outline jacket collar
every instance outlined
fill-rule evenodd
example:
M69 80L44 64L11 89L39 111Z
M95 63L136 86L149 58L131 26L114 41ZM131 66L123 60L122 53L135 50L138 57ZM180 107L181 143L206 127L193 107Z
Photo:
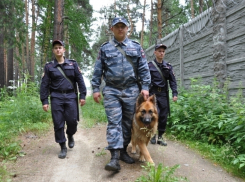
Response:
M114 37L112 41L114 42L115 46L122 45L127 46L128 44L128 42L129 40L127 36L121 43L116 40L115 37Z
M55 57L54 62L54 67L57 67L59 64L57 60L56 59ZM70 63L69 60L64 57L64 64L69 64Z
M154 61L155 61L157 65L165 65L163 66L167 67L167 63L163 60L162 64L161 62L160 64L156 59L155 57Z

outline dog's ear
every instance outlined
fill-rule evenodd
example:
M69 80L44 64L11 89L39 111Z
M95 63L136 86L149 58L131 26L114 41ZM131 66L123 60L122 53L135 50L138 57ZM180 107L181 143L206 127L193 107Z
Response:
M157 103L155 94L151 96L147 99L154 104L156 107L156 103Z
M142 94L139 94L139 95L136 102L136 108L137 110L139 106L144 102L144 98Z

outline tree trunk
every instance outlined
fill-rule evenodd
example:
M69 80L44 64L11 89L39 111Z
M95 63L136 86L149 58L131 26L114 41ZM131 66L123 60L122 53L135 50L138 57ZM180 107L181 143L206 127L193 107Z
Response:
M5 83L5 77L4 62L4 45L3 47L4 43L4 36L1 32L0 37L0 74L1 72L0 77L0 88L3 88ZM3 28L1 24L0 27L0 31L3 32ZM0 14L2 14L1 12L0 10Z
M199 0L199 13L200 15L203 11L203 0Z
M52 7L49 2L46 10L46 24L44 33L43 42L43 47L42 52L44 53L40 55L42 55L41 60L41 67L42 69L47 61L48 63L48 50L50 46L50 41L49 43L50 38L51 26L52 19L51 21L52 10ZM41 74L40 75L41 77Z
M141 37L141 45L143 48L144 34L144 26L145 18L145 14L146 0L144 0L143 12L142 17L142 24Z
M192 0L190 1L191 5L191 15L192 19L195 18L194 9L194 0Z
M152 38L153 24L153 0L151 0L151 8L150 21L150 25L149 30L150 28L149 41L149 45L152 45Z
M30 67L31 63L30 65L29 52L29 35L27 30L26 37L26 42L25 49L26 59L25 59L26 61L24 67L24 72L26 72L25 68L26 70L26 67L28 71L27 71L30 75L31 71L30 72L31 68ZM29 15L28 0L25 0L25 4L26 18L26 27L29 27L29 17L28 19Z
M7 86L7 78L8 70L7 67L8 69L7 62L7 51L6 46L7 48L6 43L6 36L4 39L3 50L4 48L4 85ZM5 26L3 31L5 32L6 31L5 28Z
M134 24L130 15L129 1L128 0L127 8L127 12L130 25L131 29L130 27L130 33L129 31L128 37L130 37L134 30Z
M161 0L158 0L157 3L157 18L158 22L157 20L158 26L158 39L161 39L162 37L162 4Z
M30 72L31 80L34 81L35 73L35 40L36 24L36 18L38 18L38 16L36 16L35 7L35 2L36 4L35 0L32 0L32 26L31 41L30 56L30 63L31 67Z
M16 86L19 79L20 71L19 62L18 58L20 58L20 54L19 49L18 47L15 47L15 51L17 59L14 59L14 76L15 84ZM20 42L19 34L17 31L16 36L16 41L19 42Z
M62 19L64 11L64 0L62 0L56 1L58 0L55 1L54 16L54 31L53 40L62 40L63 42L63 19Z
M13 61L14 57L13 46L13 40L10 37L9 42L9 45L11 45L7 47L11 47L7 50L7 77L6 82L7 80L7 86L11 86L13 85L12 82L8 82L11 80L12 81L14 80L13 75L14 74L13 69ZM14 37L14 31L12 30L9 31L13 31L9 33L12 35L11 37Z

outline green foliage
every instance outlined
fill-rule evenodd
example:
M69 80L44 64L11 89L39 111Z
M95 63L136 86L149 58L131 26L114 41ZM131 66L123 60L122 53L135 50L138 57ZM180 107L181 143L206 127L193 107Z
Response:
M178 177L174 176L174 172L177 171L175 170L181 166L177 165L176 165L172 167L167 167L169 166L163 167L163 164L161 163L156 167L152 165L149 163L148 162L146 166L141 166L149 173L145 176L142 176L135 180L137 181L134 182L174 182L183 181L187 181L187 178L182 177Z
M5 101L0 103L0 159L14 160L19 153L20 149L21 149L18 141L16 141L16 137L21 133L29 131L36 132L42 130L48 129L50 125L48 121L50 121L50 114L43 111L42 107L37 90L37 87L32 83L24 84L16 90L16 96L10 97L5 97Z
M191 88L187 90L181 88L177 103L171 103L171 116L168 122L168 132L175 136L177 139L198 141L213 146L217 146L212 149L212 158L222 163L232 163L237 165L237 168L243 168L240 170L244 170L245 161L243 157L245 153L245 119L244 115L245 111L244 104L244 99L240 93L235 97L228 97L227 86L220 90L215 82L212 86L206 85L206 86L199 84L201 80L192 79ZM218 150L218 148L223 149L223 151Z
M103 102L102 102L99 104L94 101L92 96L88 96L86 99L86 103L82 108L82 116L85 123L86 127L92 127L94 124L99 123L103 123L107 122L107 118L105 112L103 104Z
M103 148L100 152L96 153L96 156L99 156L106 155L105 149Z
M3 182L9 182L12 180L9 178L9 174L6 169L6 166L1 166L0 164L0 181Z
M184 8L184 9L186 13L186 18L190 19L189 20L193 19L191 17L191 1L188 1L183 8ZM204 0L206 1L202 1L203 2L202 6L203 12L214 5L212 5L213 3L213 1L211 0ZM194 4L194 15L195 17L199 15L200 14L201 14L200 10L200 6L199 2L201 1L193 1L194 2L193 6Z
M87 56L91 54L89 47L90 35L91 37L90 27L93 20L92 15L93 11L92 7L89 3L89 0L77 1L79 0L66 0L65 3L65 16L64 23L67 25L69 34L69 43L72 48L70 57L77 60L78 62L82 62L81 60L82 56ZM85 69L87 67L86 64L83 63Z

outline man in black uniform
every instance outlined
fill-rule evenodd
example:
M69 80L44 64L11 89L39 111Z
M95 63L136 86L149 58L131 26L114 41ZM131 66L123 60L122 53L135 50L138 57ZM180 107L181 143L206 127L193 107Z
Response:
M55 56L55 59L45 65L41 83L40 93L40 97L43 107L43 111L48 111L49 105L48 98L50 94L51 107L51 111L53 120L55 135L55 141L60 144L61 150L58 156L60 158L65 158L67 153L66 140L64 129L66 121L67 128L66 132L68 140L68 144L69 148L73 148L75 143L73 136L77 130L77 126L79 119L78 105L77 90L77 84L80 94L79 99L79 103L82 107L85 104L86 90L85 84L80 70L75 60L65 59L63 55L65 51L64 44L61 40L55 40L52 44L53 48L53 52Z
M172 91L173 99L173 101L177 101L177 96L178 94L177 89L177 85L175 77L172 66L168 63L166 63L163 59L165 55L165 51L167 48L164 44L159 44L155 46L155 51L154 53L156 58L152 61L148 63L151 76L151 82L150 95L151 95L155 94L157 99L158 112L159 116L158 123L158 139L156 142L156 136L155 134L151 140L152 145L153 144L157 144L156 143L162 146L167 146L167 144L163 137L164 131L165 133L166 127L168 114L170 111L169 106L168 87L169 89L168 82Z

